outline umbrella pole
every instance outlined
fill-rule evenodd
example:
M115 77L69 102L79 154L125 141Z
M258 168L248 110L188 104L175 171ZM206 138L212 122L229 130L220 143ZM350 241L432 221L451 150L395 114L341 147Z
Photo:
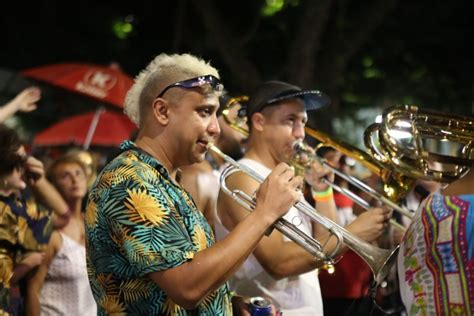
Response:
M83 147L84 150L88 150L93 137L101 115L103 111L104 113L104 109L103 107L99 107L96 111L88 131L86 138L84 142Z

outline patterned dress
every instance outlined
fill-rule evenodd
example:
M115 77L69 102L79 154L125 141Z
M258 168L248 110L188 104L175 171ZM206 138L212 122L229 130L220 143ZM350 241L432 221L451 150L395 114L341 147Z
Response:
M167 295L147 274L173 268L193 259L196 253L211 246L215 242L211 228L186 191L174 184L165 168L155 159L139 149L131 142L127 141L120 146L124 151L103 169L91 190L86 211L86 242L88 273L94 297L98 305L98 314L135 315L231 315L231 295L226 283L205 298L196 310L189 311L173 302Z
M34 202L33 198L29 192L24 191L21 196L12 195L7 197L0 195L0 316L7 313L16 314L21 312L22 301L21 297L11 297L10 281L13 274L13 269L29 252L40 251L44 250L48 243L53 228L49 210L47 210Z
M405 235L399 254L398 267L401 295L407 311L409 315L472 315L474 306L474 195L443 196L436 192L423 202Z

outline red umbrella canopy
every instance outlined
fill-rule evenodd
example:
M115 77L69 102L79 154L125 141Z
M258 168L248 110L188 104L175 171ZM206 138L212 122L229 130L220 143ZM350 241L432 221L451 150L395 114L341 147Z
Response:
M43 81L55 86L88 96L106 103L114 105L119 107L123 107L126 94L133 83L133 79L129 76L118 69L110 67L92 64L76 63L60 63L27 69L21 72L22 75L36 80Z
M86 150L90 145L107 146L117 146L123 141L130 138L136 127L124 114L105 110L101 108L94 112L90 112L66 118L42 131L36 135L33 141L33 145L40 146L75 145L82 145Z

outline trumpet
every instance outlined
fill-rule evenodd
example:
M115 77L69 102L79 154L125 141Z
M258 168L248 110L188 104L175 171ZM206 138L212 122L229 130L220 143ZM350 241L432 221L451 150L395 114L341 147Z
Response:
M304 200L296 203L294 206L297 210L306 215L313 221L320 224L333 235L337 238L336 248L329 254L324 253L324 248L319 241L301 231L296 226L281 218L274 223L273 227L290 239L302 247L312 255L320 259L328 266L333 266L334 262L334 257L343 243L359 255L370 267L377 285L382 284L396 260L399 247L398 246L393 249L382 249L368 243L353 235L344 228L340 226L336 223L321 215ZM252 169L237 162L225 154L218 148L211 144L207 147L230 164L221 174L220 179L221 189L238 203L249 211L253 211L255 207L255 199L240 190L232 190L227 187L226 180L229 176L237 172L244 172L255 180L260 183L264 181L263 177Z

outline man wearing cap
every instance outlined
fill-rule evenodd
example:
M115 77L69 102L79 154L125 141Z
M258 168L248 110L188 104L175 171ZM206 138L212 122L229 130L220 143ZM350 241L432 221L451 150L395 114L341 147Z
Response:
M138 127L139 131L135 142L127 141L121 146L122 152L102 170L90 191L85 218L86 230L87 270L93 294L98 306L98 315L231 315L234 298L226 281L250 253L272 223L285 213L302 195L295 190L302 182L286 164L278 164L257 195L255 211L229 234L227 238L216 243L209 224L197 208L188 192L181 187L176 178L177 168L202 161L209 145L220 132L215 112L219 106L218 98L223 89L216 69L203 60L188 54L159 54L136 79L126 98L125 112Z
M231 289L245 296L263 296L270 299L286 315L322 315L323 311L320 290L317 275L314 270L322 266L323 262L314 257L275 229L270 235L260 241L251 255L230 281ZM307 121L307 110L314 110L329 104L329 98L317 90L305 91L296 86L281 81L269 81L260 85L250 96L247 105L247 116L250 132L245 155L239 162L265 177L281 162L289 163L293 156L293 144L304 139L305 135L304 128ZM317 203L317 212L336 222L337 215L331 189L320 181L323 176L333 179L333 175L314 161L310 170L305 173L305 179L312 187ZM218 214L220 222L230 232L241 222L245 220L249 213L231 198L221 192L218 198ZM291 208L284 218L307 234L313 236L323 242L329 240L325 250L329 253L335 248L335 237L329 237L328 232L318 224L311 223L309 219L295 208ZM384 214L382 210L378 210L376 214L360 216L361 220L354 222L348 229L363 239L373 241L379 236L383 228ZM231 189L241 190L250 195L258 189L258 183L242 172L238 172L227 178L227 186ZM224 236L217 236L218 240Z

